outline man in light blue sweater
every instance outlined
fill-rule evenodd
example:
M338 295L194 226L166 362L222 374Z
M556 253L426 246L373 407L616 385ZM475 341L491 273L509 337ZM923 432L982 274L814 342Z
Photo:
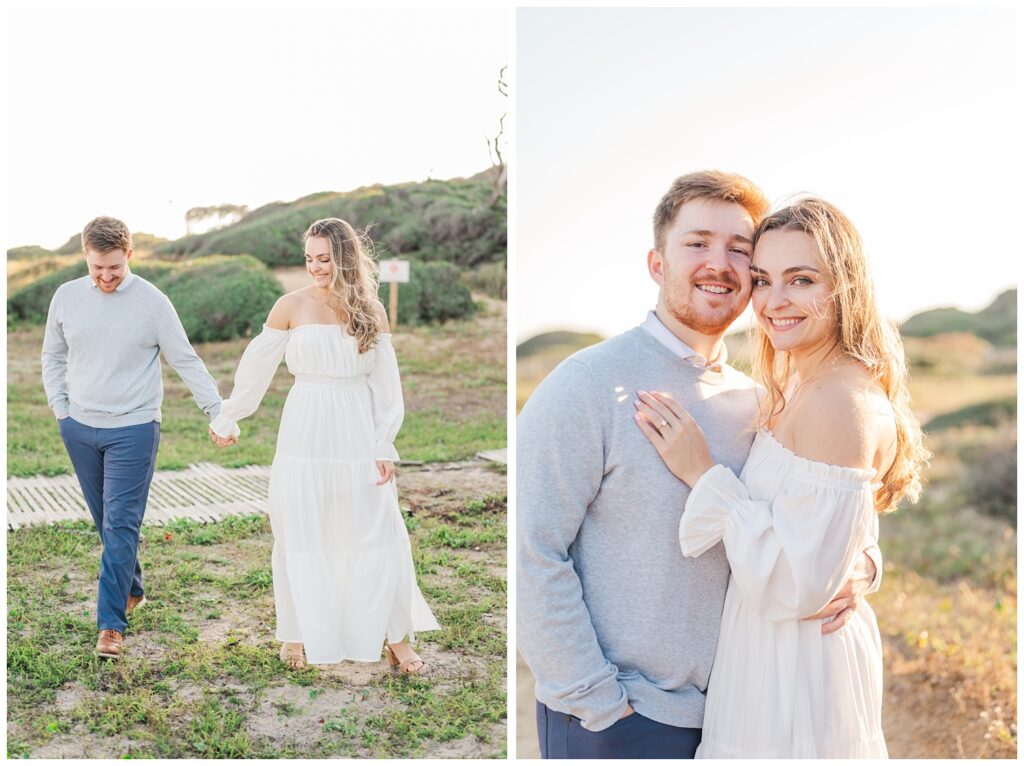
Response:
M132 252L131 234L123 221L103 216L88 223L82 233L82 244L89 275L60 285L50 302L42 351L43 386L103 545L97 602L98 656L114 659L120 658L128 616L145 602L141 567L136 553L159 441L163 389L159 356L161 352L193 392L197 404L212 419L218 416L221 402L217 386L189 342L173 306L163 292L128 270Z
M517 423L517 622L519 651L535 676L540 749L544 758L691 758L700 741L705 699L729 575L729 565L721 543L698 558L683 558L678 543L679 523L689 489L671 473L633 420L638 391L668 392L695 418L708 438L713 458L739 474L753 440L757 398L755 382L726 364L724 333L747 305L751 291L750 262L754 229L769 207L758 187L740 176L712 171L680 177L662 199L654 215L654 247L648 253L648 271L659 287L658 307L635 329L574 354L555 369L526 402ZM838 615L828 630L838 629L849 616L849 592L863 593L871 583L879 561L876 548L873 557L862 556L862 573L819 618Z

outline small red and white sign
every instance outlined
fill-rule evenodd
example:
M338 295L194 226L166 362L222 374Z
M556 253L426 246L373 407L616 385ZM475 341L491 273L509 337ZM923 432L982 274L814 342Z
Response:
M386 283L406 283L410 281L410 262L406 260L387 260L379 262L379 273L380 281Z

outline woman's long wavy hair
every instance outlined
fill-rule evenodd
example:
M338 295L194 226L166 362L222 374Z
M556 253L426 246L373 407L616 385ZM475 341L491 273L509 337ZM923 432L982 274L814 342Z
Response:
M379 320L376 306L378 289L378 267L372 256L372 244L367 236L359 233L346 221L336 218L326 218L314 222L302 235L303 242L312 237L323 237L329 242L333 267L329 290L331 297L330 304L340 319L346 322L348 330L357 340L359 353L364 353L374 346L378 335L383 329Z
M921 491L921 472L931 455L924 445L921 428L911 410L906 359L901 337L896 326L883 318L877 306L873 285L860 236L848 218L833 205L819 198L809 197L797 201L765 218L754 233L754 246L767 231L792 230L805 232L814 240L825 273L831 285L836 317L836 341L846 355L864 366L889 399L895 416L897 436L897 454L875 495L876 509L881 513L894 510L904 496L916 501ZM776 352L764 330L757 324L754 330L754 369L766 385L767 394L761 405L758 424L765 425L785 408L784 391L793 371L789 352Z

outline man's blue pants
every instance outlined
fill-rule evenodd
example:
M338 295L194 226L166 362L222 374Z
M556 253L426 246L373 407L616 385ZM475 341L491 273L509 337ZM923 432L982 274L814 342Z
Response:
M654 721L635 712L629 716L619 720L605 730L593 732L583 728L578 717L552 710L537 700L536 713L541 758L549 759L692 759L701 740L702 729L676 727Z
M126 608L129 595L143 595L142 571L138 561L138 546L160 435L160 427L158 421L120 428L92 428L67 417L58 421L60 432L103 545L98 592L97 621L99 630L112 629L123 633L127 627Z

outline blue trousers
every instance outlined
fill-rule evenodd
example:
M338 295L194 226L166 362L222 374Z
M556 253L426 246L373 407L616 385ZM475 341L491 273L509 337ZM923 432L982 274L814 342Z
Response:
M138 561L138 546L160 435L159 422L116 428L92 428L67 417L58 421L60 432L103 545L97 603L97 622L99 630L112 629L123 633L127 627L126 608L129 595L143 595L142 569Z
M542 759L586 758L591 759L658 759L663 758L692 759L701 740L701 729L676 727L654 721L635 712L604 730L595 732L582 728L580 718L552 710L538 700L536 710L538 734Z

